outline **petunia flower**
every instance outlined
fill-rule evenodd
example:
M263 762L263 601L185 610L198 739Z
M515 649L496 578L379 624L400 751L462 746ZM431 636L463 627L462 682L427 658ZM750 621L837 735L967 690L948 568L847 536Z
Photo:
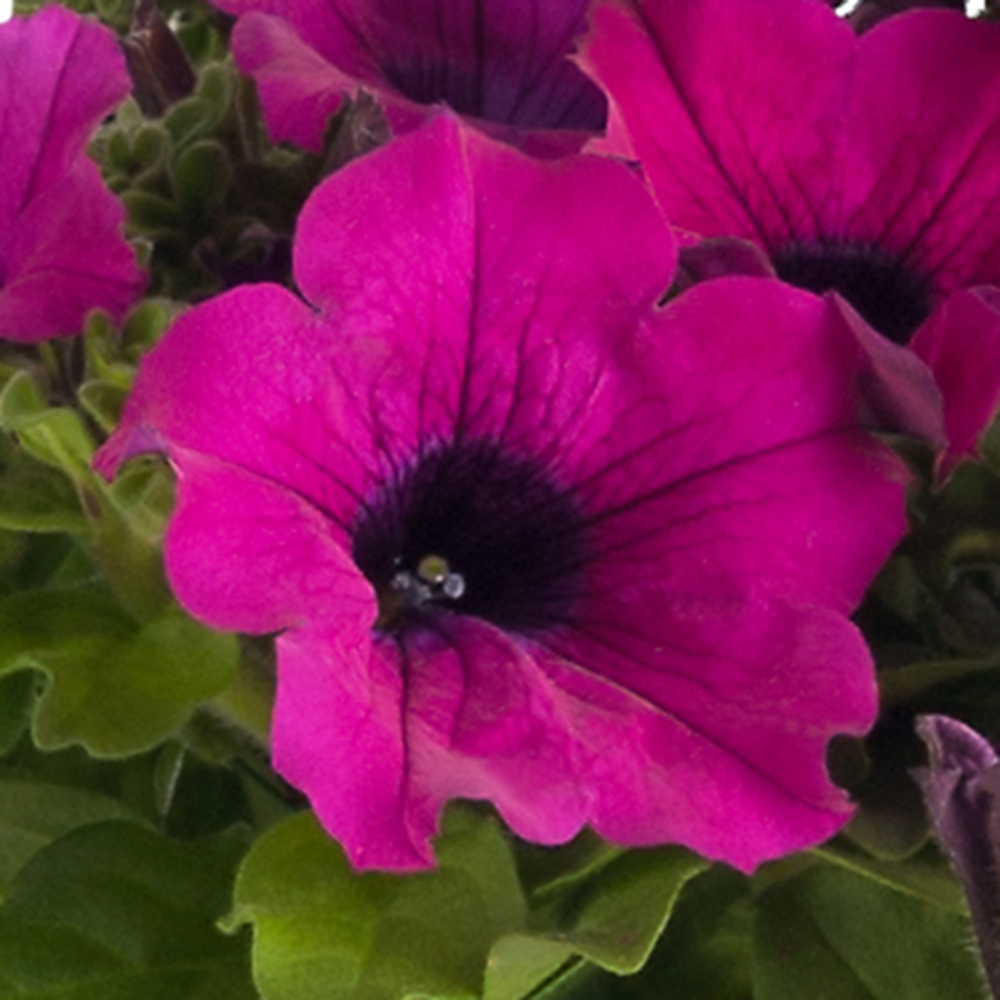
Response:
M880 334L909 347L935 368L944 395L950 450L942 462L948 467L975 450L977 437L1000 405L1000 315L978 286L1000 284L1000 217L996 179L1000 170L1000 91L996 86L1000 25L969 20L957 11L924 9L893 16L860 38L824 4L809 0L605 0L598 4L581 62L610 94L610 150L640 159L660 203L675 226L703 237L741 237L764 248L780 278L813 291L837 290ZM934 365L943 352L949 356L948 375Z
M918 718L917 730L929 749L929 767L917 773L936 836L955 869L966 895L992 995L1000 998L1000 867L1000 761L990 743L967 725L946 716L928 715Z
M573 152L605 125L606 105L602 93L568 58L585 27L588 0L364 0L212 0L220 9L240 16L231 41L239 67L257 80L270 136L319 152L328 122L346 97L362 90L373 93L384 106L392 127L399 133L417 127L442 102L497 136L543 156Z
M313 193L299 220L293 268L304 301L277 285L242 287L186 312L145 359L121 425L100 453L98 466L108 476L133 454L162 451L178 473L178 500L166 541L166 567L178 597L192 613L216 628L280 634L272 744L275 769L306 793L323 823L359 867L425 867L443 803L455 797L490 800L518 835L547 845L568 840L585 824L619 844L682 843L744 869L833 834L850 816L850 805L824 769L825 746L834 732L864 733L877 711L871 659L848 615L904 529L904 474L894 456L857 427L856 344L833 303L772 280L726 279L694 287L661 312L655 308L676 266L671 234L640 182L623 165L595 156L536 162L444 116L335 173Z
M25 19L16 17L0 26L0 189L0 337L25 343L79 332L87 311L99 307L118 319L142 292L145 280L123 235L124 209L103 183L96 165L86 157L86 146L97 126L127 95L131 85L114 36L101 26L54 4Z

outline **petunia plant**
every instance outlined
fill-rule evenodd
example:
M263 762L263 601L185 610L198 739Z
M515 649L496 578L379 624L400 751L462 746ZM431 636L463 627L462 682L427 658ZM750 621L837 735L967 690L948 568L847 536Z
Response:
M920 3L868 3L846 23L825 0L469 0L219 0L30 0L0 28L0 419L0 999L526 1000L581 997L735 1000L977 1000L996 990L993 779L1000 736L1000 432L988 426L1000 396L994 238L997 24Z

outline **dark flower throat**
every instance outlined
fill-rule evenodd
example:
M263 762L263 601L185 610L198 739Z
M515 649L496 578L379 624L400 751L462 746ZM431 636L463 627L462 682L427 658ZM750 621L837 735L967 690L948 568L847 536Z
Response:
M581 73L568 72L568 79L555 86L546 86L544 101L531 92L541 66L529 73L523 65L507 65L485 60L483 53L462 60L417 54L384 61L381 67L386 79L398 90L417 103L428 104L445 103L457 112L525 129L578 129L600 132L606 123L606 102L598 87Z
M793 241L773 252L771 258L776 272L781 279L791 284L820 294L830 290L836 291L851 304L873 328L898 344L906 344L931 312L931 285L929 280L897 256L873 244L854 242Z
M580 576L585 561L584 526L572 493L556 486L539 463L506 454L500 445L491 441L463 441L433 446L380 485L367 500L353 527L353 558L379 596L378 630L391 635L430 624L434 616L444 612L475 616L509 631L535 633L568 621L578 598Z

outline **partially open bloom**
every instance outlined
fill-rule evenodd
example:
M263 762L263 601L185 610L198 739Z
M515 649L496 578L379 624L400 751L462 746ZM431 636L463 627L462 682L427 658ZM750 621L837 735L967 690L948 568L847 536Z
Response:
M319 816L360 867L426 866L441 807L453 796L491 800L517 834L542 843L564 842L586 824L622 845L678 841L743 868L829 836L849 818L849 804L825 773L824 752L832 733L866 731L877 707L870 654L847 616L905 527L901 465L857 426L856 345L834 303L771 280L729 278L696 287L661 312L655 309L676 263L670 232L642 186L623 165L597 157L536 162L444 116L334 174L313 194L300 219L293 262L302 300L276 285L243 287L187 312L145 360L122 423L98 459L105 474L145 450L165 452L178 474L178 502L166 543L167 571L189 611L218 628L280 633L273 739L274 766L308 794Z
M271 136L318 151L329 119L345 97L363 89L379 98L395 131L408 131L423 122L436 104L444 103L495 135L536 153L558 154L574 151L593 133L603 128L606 110L603 94L568 58L585 28L586 0L418 0L213 0L219 8L240 16L232 41L239 67L256 79Z
M57 6L48 6L30 18L14 18L0 26L0 119L4 124L0 140L0 338L28 342L79 332L86 312L101 307L118 319L141 293L145 280L123 235L124 209L104 185L96 165L86 157L86 147L98 123L127 96L131 84L114 36L105 28Z
M950 447L946 465L975 449L977 437L1000 403L1000 315L976 286L1000 283L1000 214L996 211L1000 165L1000 96L995 77L1000 55L1000 25L969 20L957 11L924 9L893 16L860 38L824 4L811 0L605 0L597 6L583 63L609 92L611 149L641 159L659 201L675 226L703 237L734 236L753 241L767 252L778 277L813 291L837 290L880 334L911 348L932 365L944 395Z
M954 867L968 899L973 923L993 996L1000 996L1000 836L1000 760L990 743L973 729L948 716L928 715L918 719L917 730L929 749L929 766L917 774L937 839Z

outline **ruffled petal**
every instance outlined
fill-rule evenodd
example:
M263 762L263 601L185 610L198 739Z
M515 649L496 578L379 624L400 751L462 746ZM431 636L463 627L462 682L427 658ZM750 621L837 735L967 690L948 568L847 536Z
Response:
M979 457L979 440L1000 410L1000 291L992 286L957 292L949 297L938 311L917 333L911 343L912 349L931 369L943 396L945 425L948 447L939 455L938 474L943 479L948 477L961 460Z
M753 240L769 249L789 235L808 237L827 230L840 217L842 184L857 183L854 159L846 163L843 145L844 80L851 67L856 41L851 28L814 0L659 0L641 5L627 0L608 0L596 6L580 63L603 86L609 97L612 123L607 131L640 159L657 196L674 225L704 236L735 236Z
M123 235L124 209L102 182L96 167L86 159L86 145L102 119L128 94L131 85L114 36L101 26L53 4L29 18L15 18L0 26L0 123L4 139L0 146L0 336L25 343L80 332L88 310L102 308L118 321L141 292L146 282Z
M669 229L642 187L624 166L594 157L540 163L483 138L445 114L415 134L348 166L313 196L300 217L295 256L295 276L306 297L320 307L353 348L339 353L336 365L347 384L366 388L357 395L386 451L412 452L416 442L454 436L500 437L522 453L535 442L570 435L577 417L586 412L590 421L605 419L594 400L608 376L604 354L630 331L670 284L677 256Z
M294 296L279 286L260 284L236 289L184 314L160 344L144 358L141 371L117 429L97 455L96 468L110 476L123 461L139 453L162 450L172 457L175 449L182 448L219 458L282 486L308 500L324 513L346 547L348 522L376 471L368 427L361 419L348 388L331 375L331 359L338 352L336 334ZM328 460L334 448L338 456L335 466Z
M91 309L104 309L118 322L141 294L147 278L136 262L133 250L123 238L125 210L105 187L95 164L83 159L58 182L54 182L28 202L6 233L5 281L0 284L0 336L23 343L80 332L86 313Z
M269 128L275 138L287 138L318 151L329 115L345 96L362 87L377 95L396 131L409 131L423 122L432 106L444 103L506 141L531 148L546 156L577 151L588 135L602 129L607 114L602 93L568 58L576 39L585 29L586 0L502 0L469 5L465 0L379 0L362 4L354 0L307 0L299 6L280 0L225 0L217 5L241 17L232 40L239 66L258 80ZM573 134L568 143L544 138L549 131Z
M36 195L61 179L83 153L94 128L127 96L131 85L113 34L102 27L54 4L27 18L14 18L0 27L0 114L4 140L0 147L0 233L7 229L26 204Z
M882 247L899 252L908 263L930 277L939 295L969 286L1000 281L1000 197L995 180L1000 169L1000 93L995 85L996 66L1000 57L1000 24L968 19L958 11L922 10L891 18L860 39L847 127L853 163L868 165L870 179L864 201L844 204L845 230L855 237L877 239Z
M427 867L434 861L428 840L435 830L436 809L410 798L408 754L403 735L406 710L404 680L385 645L373 644L370 630L349 621L336 620L289 632L278 638L278 687L272 723L272 761L277 771L308 795L319 820L342 844L355 867L403 871Z
M359 85L355 80L338 69L301 38L292 26L284 19L252 12L241 19L234 30L232 44L239 68L256 81L269 136L276 142L289 141L317 153L321 152L324 135L331 118L339 109L345 96L355 95Z
M720 593L705 601L690 599L661 621L644 618L638 636L618 632L610 645L598 637L576 636L551 644L557 654L541 661L563 694L563 704L578 740L580 769L592 798L590 821L596 831L614 842L632 845L677 842L749 872L764 860L825 840L844 825L852 812L845 794L831 783L824 763L827 740L837 732L863 733L873 722L878 705L870 657L860 636L843 618L821 609L804 610L750 599L729 604Z

